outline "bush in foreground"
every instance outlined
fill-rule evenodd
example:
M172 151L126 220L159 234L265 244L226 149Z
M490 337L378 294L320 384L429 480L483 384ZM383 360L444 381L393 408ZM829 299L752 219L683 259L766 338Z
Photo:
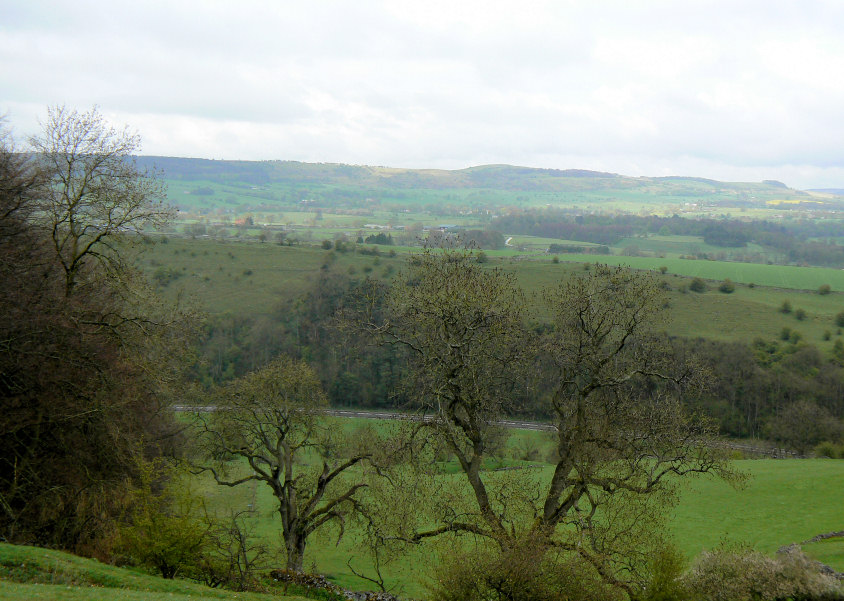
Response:
M832 576L821 572L821 566L796 549L780 553L775 559L743 547L723 546L715 550L702 554L694 567L685 579L694 601L769 601L790 599L797 600L825 600L844 599L844 587Z
M452 552L442 559L432 577L430 588L432 601L478 601L482 600L537 601L619 601L625 597L622 592L603 583L586 562L573 556L565 556L549 550L544 551L528 543L507 551L497 551L490 548L474 550L468 553Z
M685 562L681 553L672 546L666 546L655 553L648 567L648 580L641 592L633 598L637 601L684 601L690 598L691 592L682 577L685 566Z

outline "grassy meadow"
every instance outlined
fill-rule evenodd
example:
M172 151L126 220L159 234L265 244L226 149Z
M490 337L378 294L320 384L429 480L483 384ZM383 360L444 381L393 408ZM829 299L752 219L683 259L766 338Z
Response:
M681 259L580 255L560 255L560 262L555 264L549 256L498 256L509 251L486 251L490 265L512 272L529 295L551 286L597 262L625 265L654 272L666 288L669 318L668 332L681 336L731 340L774 339L787 327L799 332L803 339L828 352L840 334L833 320L844 308L844 271L820 268L765 265ZM407 247L378 247L379 256L327 251L316 245L282 246L271 243L168 237L168 242L156 244L140 256L139 265L159 286L165 295L187 294L208 314L262 315L270 313L283 302L299 298L313 285L325 270L358 278L366 276L388 280L400 272L409 253L420 250ZM707 279L708 291L701 293L687 291L692 276ZM788 314L778 311L785 301L806 313L805 319L798 320L793 312ZM719 293L718 286L727 277L737 284L732 294ZM823 284L829 284L833 293L821 295L816 290ZM664 275L657 272L662 265L668 268Z
M817 534L841 529L840 491L844 488L844 460L736 460L734 466L749 476L744 486L736 489L717 479L707 477L688 480L681 489L679 502L669 518L669 530L674 542L688 560L724 542L744 544L771 555L781 546L808 539ZM267 599L302 599L298 597L231 592L181 580L164 580L137 569L121 568L47 549L0 544L0 598L14 600L153 600L238 599L256 601ZM280 546L280 526L274 498L266 485L249 483L233 489L216 485L209 478L197 477L193 483L194 492L203 496L212 512L253 507L257 515L253 523L257 536L270 545ZM357 590L371 590L372 585L351 573L348 562L358 571L370 569L367 557L361 551L359 534L353 525L337 543L336 531L313 537L309 542L305 568L326 574L336 584ZM388 584L405 597L425 598L427 578L441 548L434 542L422 545L409 556L386 566L384 571ZM550 443L542 432L514 430L504 453L513 464L540 466L530 476L546 481L551 472L550 465L540 462ZM844 539L833 539L804 546L804 550L813 557L844 571ZM353 428L364 420L337 420L337 427ZM522 457L528 453L541 460L525 462ZM384 422L365 420L377 428L386 427ZM444 473L443 478L460 478L457 474Z
M625 265L638 269L654 270L664 266L668 268L668 272L686 276L720 281L728 278L737 283L752 284L762 286L815 291L822 285L827 284L835 291L844 291L844 270L818 267L800 267L796 266L685 259L665 257L638 257L598 255L573 255L559 255L560 262L599 262L614 265Z
M674 543L688 560L725 542L743 544L772 555L780 546L804 541L818 534L842 529L841 492L844 488L844 461L820 459L805 460L734 460L733 466L748 477L743 485L736 488L714 477L689 478L682 482L678 503L670 515L668 530ZM350 560L355 570L367 569L370 561L361 550L358 534L352 526L338 543L335 532L317 536L308 543L305 567L325 574L335 583L357 590L367 590L372 585L352 574L347 564ZM211 508L245 508L251 505L257 512L256 531L268 544L278 544L280 529L276 502L267 486L253 482L234 489L218 486L206 477L195 480L196 491L203 495ZM490 461L488 468L494 469L502 465L518 465L533 468L524 476L546 482L553 472L550 464L544 462L551 448L547 433L514 429L499 459ZM427 571L440 549L438 542L430 542L419 546L410 556L387 566L384 571L388 584L399 584L403 594L413 597L424 597ZM808 554L844 572L844 540L834 539L808 545L804 549ZM351 429L364 423L376 428L386 428L388 423L380 420L336 419L336 427ZM456 466L444 462L441 478L460 479Z

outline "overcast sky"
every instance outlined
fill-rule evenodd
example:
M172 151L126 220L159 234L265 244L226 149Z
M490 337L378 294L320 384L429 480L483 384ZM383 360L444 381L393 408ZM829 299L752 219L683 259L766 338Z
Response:
M796 188L844 187L844 1L704 0L497 2L490 0L345 1L85 1L0 0L0 108L20 138L36 131L48 104L84 109L96 104L109 120L136 128L144 138L143 154L235 159L275 159L414 167L461 168L488 162L540 167L597 169L630 175L693 175L733 181L781 180Z

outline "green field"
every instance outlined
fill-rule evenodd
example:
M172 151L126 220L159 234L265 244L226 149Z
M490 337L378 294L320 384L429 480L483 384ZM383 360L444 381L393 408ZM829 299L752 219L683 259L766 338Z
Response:
M513 271L529 295L557 283L596 261L627 265L640 269L654 270L663 264L669 269L665 275L656 275L665 283L670 317L669 332L678 336L750 341L756 337L775 339L785 326L798 331L805 340L825 350L830 350L839 334L833 318L844 309L844 292L819 295L816 289L825 282L835 290L844 290L844 270L761 265L693 260L577 255L562 255L557 265L547 256L523 260L498 255L507 251L489 251L490 265ZM139 264L153 279L158 271L172 272L173 278L160 290L171 298L182 292L193 298L200 308L211 314L266 315L286 301L292 301L304 295L323 273L331 272L355 278L370 277L389 279L401 271L408 253L419 250L406 247L379 247L380 256L326 251L317 246L281 246L269 243L221 241L170 237L167 244L156 244L139 259ZM682 292L694 275L710 279L707 293ZM786 299L795 309L802 308L808 316L801 321L778 310ZM721 294L716 287L726 276L738 284L733 294ZM831 333L830 340L823 340L825 331ZM395 257L388 256L390 249L397 253ZM755 283L753 288L741 283Z
M719 281L728 278L735 282L763 286L816 291L822 284L829 284L834 291L844 291L844 270L818 267L804 267L777 265L672 258L611 256L603 255L573 255L564 254L559 256L560 262L598 262L614 265L625 265L638 269L654 270L666 265L669 272L690 277L698 277Z
M193 297L203 309L213 314L229 312L234 314L253 315L270 313L281 301L299 298L318 278L329 253L316 246L283 246L250 242L225 242L203 239L172 238L165 244L158 244L140 259L140 265L154 280L157 270L172 270L176 275L163 291L174 296L181 290ZM336 253L331 255L335 260L331 264L332 269L347 273L352 266L356 273L364 274L369 267L374 275L383 275L391 265L394 271L400 266L401 259L389 257L385 248L381 257Z
M689 559L726 541L744 543L771 555L781 546L805 540L817 534L842 529L840 492L844 487L844 461L826 460L744 460L735 462L735 466L749 475L746 486L737 490L718 480L703 478L691 481L683 489L678 506L673 512L670 528L675 543ZM70 601L119 600L151 600L238 599L257 601L270 598L295 599L299 598L234 592L209 588L182 580L164 580L139 570L120 568L47 549L0 544L0 598L13 600L66 599ZM361 554L353 531L347 533L338 545L332 536L315 536L308 548L307 567L327 574L336 583L358 590L368 590L372 585L352 575L347 566L349 559L357 569L366 568L366 560ZM232 490L206 481L200 487L211 507L241 507L254 502L260 515L259 523L263 538L270 544L278 544L279 522L274 513L274 499L265 486L245 486ZM387 569L388 583L396 585L405 596L420 597L425 595L426 575L437 552L436 545L422 545L416 554ZM839 570L844 570L844 539L833 539L804 546L807 553ZM519 453L525 447L524 440L539 445L547 444L540 433L519 431L514 436L510 446ZM551 471L547 466L537 476L546 478Z
M819 459L815 460L747 460L734 462L736 466L750 475L746 487L736 490L722 482L712 479L699 479L690 483L683 493L672 520L672 528L677 544L690 557L705 549L714 547L722 540L746 543L765 553L774 553L780 546L805 541L818 534L844 529L844 512L841 501L841 493L844 488L844 461ZM824 560L840 571L844 571L844 550L839 545L837 550L826 554ZM805 551L814 556L821 543L806 546Z
M743 543L771 555L781 546L806 540L821 533L844 529L840 494L844 487L844 461L819 459L815 460L737 460L733 466L748 476L745 486L736 489L716 478L702 477L684 480L678 504L671 514L669 530L676 545L689 560L702 551L713 548L725 541ZM361 552L354 530L346 532L339 544L333 536L320 536L309 543L305 564L326 575L340 585L356 590L369 588L368 584L352 574L347 565L350 558L356 569L366 568L368 560ZM252 502L259 512L259 530L269 543L277 542L280 523L275 513L276 503L267 486L253 483L234 490L218 486L206 479L199 483L200 489L212 505L242 507ZM530 473L546 483L551 474L551 466L542 462L551 446L546 434L533 431L513 430L502 460L490 464L490 469L501 465L542 465ZM405 595L424 596L426 571L438 548L436 542L420 546L410 557L386 570L388 582L401 584ZM805 552L844 572L844 545L836 540L806 546ZM443 464L444 478L462 478L449 464ZM364 420L341 420L341 427L352 428ZM522 457L529 449L535 449L534 462L525 462ZM388 422L375 421L375 428L385 427Z
M819 533L840 530L843 518L839 492L844 489L844 461L826 460L747 460L735 462L738 468L751 474L745 489L735 490L723 482L711 479L697 479L684 489L670 524L674 542L688 559L725 541L745 543L772 555L780 546L809 539ZM367 565L367 559L361 555L354 533L347 533L339 544L331 537L318 538L309 547L305 565L313 566L340 585L355 589L366 589L369 585L352 574L345 563L351 558L356 569ZM406 593L412 596L424 594L425 571L414 571L411 566L428 566L424 558L436 552L436 545L423 546L400 566L394 566L387 572L389 582L402 584ZM274 501L266 486L254 488L261 516L261 527L268 541L278 540L279 520L273 515ZM844 570L844 545L831 541L807 546L805 551L839 570ZM252 498L250 489L237 492L220 491L216 501L245 503ZM538 475L547 479L552 471L547 466Z

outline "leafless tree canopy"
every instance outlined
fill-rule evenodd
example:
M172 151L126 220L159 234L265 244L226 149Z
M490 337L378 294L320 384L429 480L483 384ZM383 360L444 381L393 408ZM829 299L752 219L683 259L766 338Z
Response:
M359 472L353 477L347 477L356 466L361 466L374 455L370 447L373 437L358 437L354 444L326 423L321 411L327 404L315 373L303 362L281 357L263 368L244 377L220 391L217 411L210 416L203 416L201 429L211 461L201 468L211 472L218 483L227 486L236 486L253 480L265 483L277 499L288 569L301 571L308 537L322 527L332 523L338 524L342 532L348 517L361 510L359 492L367 486ZM232 458L244 459L249 468L245 474L229 471L227 460ZM308 468L307 463L317 463Z
M627 269L599 266L544 293L543 300L553 326L538 333L525 327L525 300L512 276L500 270L483 268L467 252L431 249L414 258L409 269L391 291L387 319L368 325L386 343L409 347L415 358L417 400L432 418L428 426L458 460L473 501L470 505L447 493L429 495L424 516L402 535L413 542L448 533L469 533L496 542L504 554L524 545L577 555L604 582L632 593L648 559L649 541L659 542L661 510L669 502L677 477L699 472L731 476L723 459L703 443L713 430L707 420L687 414L679 398L683 391L701 385L702 371L695 363L674 353L669 342L658 335L663 300L655 280ZM497 431L494 426L517 391L519 381L536 385L555 430L554 471L547 482L527 473L499 475L481 469ZM537 383L526 376L540 363L554 367L541 372L550 375Z
M163 224L173 216L173 209L166 204L164 187L153 174L137 170L133 156L141 147L140 136L127 128L117 129L107 123L96 108L84 113L58 106L50 108L41 134L32 138L30 143L49 182L49 191L40 199L39 214L50 231L53 246L65 274L66 295L70 295L77 283L81 269L87 261L94 261L114 272L122 255L115 246L124 234L141 232L145 227Z

